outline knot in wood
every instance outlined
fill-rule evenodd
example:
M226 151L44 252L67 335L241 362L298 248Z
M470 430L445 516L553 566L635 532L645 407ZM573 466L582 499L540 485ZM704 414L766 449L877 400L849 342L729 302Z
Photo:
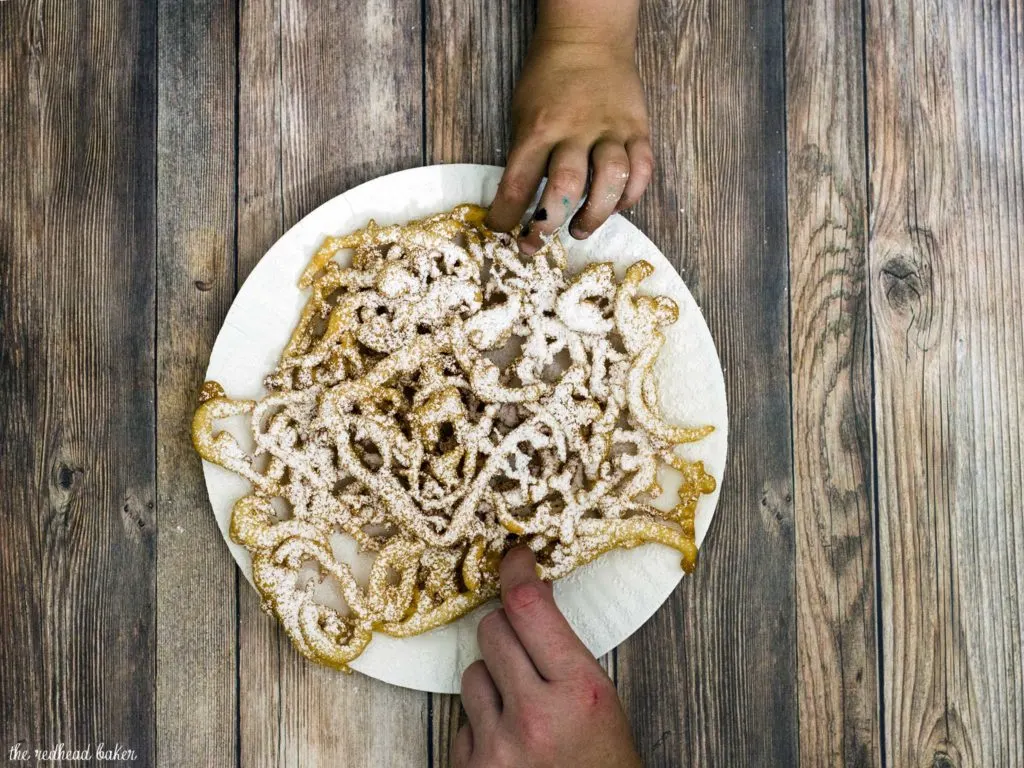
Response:
M78 476L83 474L83 469L60 460L54 462L52 473L53 484L63 491L70 491L76 483Z
M914 307L920 304L924 290L924 281L920 272L914 263L902 256L894 256L886 261L881 270L881 280L887 303L896 312L901 314L914 311Z

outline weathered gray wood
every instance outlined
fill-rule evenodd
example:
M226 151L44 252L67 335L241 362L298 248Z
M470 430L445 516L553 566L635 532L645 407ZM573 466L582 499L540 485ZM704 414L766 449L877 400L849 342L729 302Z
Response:
M309 0L262 0L241 4L239 52L239 282L250 271L274 240L314 207L354 185L392 171L422 163L422 76L420 11L418 4L395 0L320 3ZM300 656L274 622L259 610L257 595L243 579L239 588L240 753L242 766L422 766L427 760L427 694L394 687L357 674L349 676L313 665Z
M222 540L207 499L200 461L191 447L189 426L214 340L234 293L235 241L236 2L229 0L215 3L168 0L159 5L159 70L157 312L157 451L158 522L156 711L157 762L164 767L199 761L209 765L232 766L237 754L236 631L236 567Z
M0 613L5 619L0 651L0 744L5 752L18 742L30 749L113 749L116 742L133 751L136 765L152 765L154 753L155 526L154 371L155 7L133 3L62 3L0 2L0 301Z
M713 765L796 765L797 751L794 536L791 462L785 186L782 2L676 2L661 0L642 3L639 55L641 73L648 91L657 169L654 183L633 218L676 265L703 308L723 361L730 412L730 451L720 504L694 576L685 579L660 612L618 650L618 683L646 766Z
M515 85L536 19L536 0L462 0L424 0L426 27L425 43L426 155L428 163L471 162L503 166L511 140L510 106Z
M795 487L798 691L801 763L818 766L876 766L881 764L876 642L870 346L867 297L866 234L867 212L861 7L831 0L788 0L786 21L788 210L791 295L791 356Z
M1000 3L868 0L867 7L867 91L871 210L869 243L878 464L886 748L888 765L997 766L1024 765L1024 664L1023 657L1024 527L1020 503L1024 490L1024 199L1022 37L1024 6L1017 0Z

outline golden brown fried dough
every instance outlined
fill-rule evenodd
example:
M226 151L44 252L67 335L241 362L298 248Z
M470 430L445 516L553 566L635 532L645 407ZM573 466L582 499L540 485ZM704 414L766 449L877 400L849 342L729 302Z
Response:
M659 329L676 321L678 309L669 298L637 295L652 267L637 261L617 284L611 264L592 264L575 275L566 274L566 252L556 238L531 258L519 253L515 237L484 228L484 208L467 205L405 225L377 226L325 241L299 279L312 293L277 367L266 379L267 395L259 401L232 400L215 381L204 385L191 429L200 456L236 472L253 483L253 493L235 503L230 536L252 554L254 581L267 610L278 617L300 652L315 661L345 670L378 631L397 637L415 635L453 621L497 594L499 558L521 540L535 550L543 577L556 579L611 549L657 542L679 550L685 572L695 567L694 518L698 499L716 488L701 462L688 462L674 453L677 445L702 439L712 428L671 425L660 416L653 367L666 337ZM332 549L331 538L340 533L376 555L367 584L360 584ZM658 466L670 466L682 474L679 503L667 514L653 507ZM256 448L250 456L215 421L240 414L248 415ZM318 599L319 586L328 579L348 609L338 610ZM334 257L353 249L351 267L341 267ZM287 513L276 510L273 499L283 500Z

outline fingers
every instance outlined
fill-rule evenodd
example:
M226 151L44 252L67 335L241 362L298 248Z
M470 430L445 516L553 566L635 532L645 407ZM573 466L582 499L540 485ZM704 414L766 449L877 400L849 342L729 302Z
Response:
M457 768L466 768L469 764L472 754L474 741L472 728L470 724L466 724L457 733L453 746L453 765Z
M498 720L502 707L501 697L484 662L478 659L465 670L462 677L461 696L462 703L470 723L476 731L482 733L491 729Z
M594 668L596 661L568 623L555 604L551 586L541 581L536 574L536 561L532 551L525 547L516 547L505 556L500 567L502 601L510 628L514 630L533 665L543 678L550 681L570 679Z
M519 224L537 189L547 169L550 146L537 143L519 143L514 146L509 155L507 164L485 222L486 226L495 231L508 232Z
M629 177L622 196L615 209L616 212L629 208L638 201L649 184L654 172L654 156L649 140L644 138L629 141L626 145L626 150L629 160Z
M605 222L609 216L632 206L639 200L653 177L654 167L653 152L648 138L639 138L623 143L609 139L599 140L589 153L583 144L564 141L553 148L543 143L518 143L512 150L486 221L491 230L507 232L519 224L546 173L548 180L533 218L524 228L520 237L520 249L531 255L542 245L542 236L552 234L565 223L582 198L587 184L588 174L592 175L590 190L585 203L572 219L569 232L577 239L585 239Z
M541 235L550 235L566 222L581 200L587 184L589 161L587 146L562 142L552 151L548 165L548 180L532 220L520 235L520 249L527 254L533 254L542 244Z
M584 239L601 226L607 218L615 212L630 177L630 162L626 149L621 143L609 140L601 140L590 153L593 171L589 192L585 204L574 217L570 226L570 234L577 239Z
M503 700L510 699L510 694L542 681L537 670L509 622L503 609L499 609L484 617L478 627L478 641L483 659L491 678Z

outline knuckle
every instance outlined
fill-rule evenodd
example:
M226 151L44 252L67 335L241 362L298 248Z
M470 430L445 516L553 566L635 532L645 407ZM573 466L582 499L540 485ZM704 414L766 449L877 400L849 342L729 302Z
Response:
M525 706L518 711L515 718L515 729L519 740L530 756L535 760L549 756L554 753L554 734L552 729L550 717L538 707Z
M631 166L631 172L643 177L650 178L653 174L655 166L655 162L653 154L650 149L646 148L637 152Z
M578 195L585 185L586 179L586 173L575 168L565 167L558 167L551 170L549 178L549 184L554 191L561 195L568 195L574 197Z
M577 682L573 691L573 699L585 712L596 712L604 710L617 703L617 692L610 678L602 674L592 674L584 677Z
M487 752L481 755L481 764L489 768L520 768L522 764L523 745L517 741L515 734L503 731L496 734L491 738Z
M631 169L627 160L615 158L605 161L603 164L604 171L612 178L616 180L623 181L629 177Z
M506 174L502 179L497 190L497 196L506 200L518 203L528 202L532 196L533 191L526 179L515 175Z
M544 595L538 582L530 582L517 585L507 590L505 600L507 610L520 614L531 612L543 602Z
M543 107L534 111L523 119L523 124L526 134L535 138L540 141L550 141L559 136L562 130L563 120L553 110Z

